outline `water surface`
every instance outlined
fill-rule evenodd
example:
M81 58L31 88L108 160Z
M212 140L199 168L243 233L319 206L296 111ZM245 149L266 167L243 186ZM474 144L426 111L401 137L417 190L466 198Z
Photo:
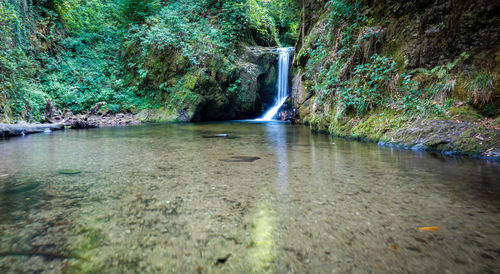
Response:
M233 123L145 125L133 127L66 131L0 140L0 272L44 272L48 273L75 272L165 272L238 273L242 272L385 273L391 272L434 273L489 273L500 272L500 189L498 164L466 158L451 158L428 153L415 153L310 133L309 128L281 123ZM418 227L439 226L438 231L419 231Z

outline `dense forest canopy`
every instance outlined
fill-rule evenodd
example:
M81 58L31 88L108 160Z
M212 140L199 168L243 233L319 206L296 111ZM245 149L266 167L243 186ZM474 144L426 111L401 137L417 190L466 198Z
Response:
M41 120L46 100L51 99L59 108L67 108L76 113L87 110L97 102L105 101L110 111L135 111L148 108L163 107L169 109L182 108L198 98L194 85L206 85L213 71L227 76L222 86L214 87L225 90L238 84L238 78L231 77L235 69L234 61L241 48L247 46L273 46L293 44L298 20L298 10L293 2L286 0L273 1L255 0L209 0L197 1L191 0L171 1L149 0L76 0L72 1L56 0L0 0L0 9L0 116L2 121L17 120Z

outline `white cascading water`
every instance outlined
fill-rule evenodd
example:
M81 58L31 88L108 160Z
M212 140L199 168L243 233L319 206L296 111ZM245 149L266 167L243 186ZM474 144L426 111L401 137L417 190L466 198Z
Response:
M265 113L263 117L256 120L260 121L270 121L274 119L282 105L283 105L288 97L288 80L290 52L295 48L291 48L281 48L277 49L279 56L278 70L277 89L277 95L274 106Z

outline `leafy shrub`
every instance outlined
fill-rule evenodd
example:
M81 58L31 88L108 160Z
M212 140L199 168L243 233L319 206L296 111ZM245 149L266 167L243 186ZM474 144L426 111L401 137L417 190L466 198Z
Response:
M38 1L32 6L22 6L16 0L0 1L0 14L7 12L9 17L1 17L0 28L0 40L4 33L10 37L0 43L0 88L2 92L3 103L2 110L3 114L17 119L40 120L43 115L43 109L47 99L53 100L57 106L71 109L75 113L86 111L99 101L105 101L116 109L125 110L137 109L136 106L145 107L147 103L125 88L125 75L119 55L121 44L121 32L118 28L120 23L116 17L118 13L118 2L109 0L105 1ZM66 36L62 33L58 19L62 21L67 32ZM28 36L30 32L40 36Z
M151 15L155 13L155 11L159 10L161 6L160 0L122 0L120 7L121 15L123 19L121 20L126 24L132 24L143 23L146 18Z
M494 81L492 75L487 71L482 71L480 72L474 72L473 77L472 75L472 80L467 83L466 86L473 105L480 108L485 106L493 100L494 91L494 87L493 85Z
M75 0L71 1L54 1L54 10L57 12L65 27L72 35L80 35L93 33L104 34L116 34L119 21L117 17L119 13L119 6L117 1L107 0Z
M389 83L396 69L396 64L391 58L375 55L371 57L371 62L355 66L352 71L351 79L344 81L341 85L341 91L339 95L341 101L340 102L347 110L352 109L359 115L361 115L374 108L383 104L383 93L388 89Z

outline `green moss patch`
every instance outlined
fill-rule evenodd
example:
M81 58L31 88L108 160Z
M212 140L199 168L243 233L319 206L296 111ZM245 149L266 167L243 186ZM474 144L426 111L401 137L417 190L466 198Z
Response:
M467 121L474 121L482 118L482 115L477 112L476 110L469 106L463 106L461 107L451 107L448 111L448 112L450 116L460 120Z

